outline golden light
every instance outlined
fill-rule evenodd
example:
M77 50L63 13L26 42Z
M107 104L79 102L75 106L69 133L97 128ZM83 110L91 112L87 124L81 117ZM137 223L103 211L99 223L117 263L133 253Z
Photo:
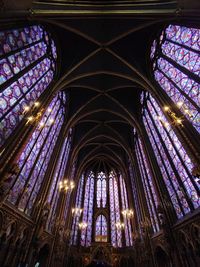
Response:
M181 124L182 126L182 120L180 118L176 120L177 124Z
M34 117L32 116L31 116L27 118L27 124L34 121Z
M79 223L79 228L82 230L87 228L88 224L84 222L80 222L82 223Z
M34 105L36 107L40 106L40 103L39 102L35 102Z
M40 128L44 127L45 125L45 123L44 122L40 122L39 124Z
M178 103L177 101L177 106L180 107L183 105L183 102L179 101Z
M134 217L133 216L134 213L132 209L124 209L126 210L122 210L123 217L124 216L128 218Z
M24 108L24 112L28 112L30 109L30 107L29 106L25 106Z
M121 222L118 222L115 224L117 229L123 229L125 226L125 224Z
M54 123L54 119L52 118L49 120L51 125L52 124Z
M73 190L75 186L75 183L72 181L70 181L66 179L64 179L64 180L59 182L59 189L60 191L64 191L67 192L69 190Z
M170 108L168 106L164 106L164 110L167 111L169 111Z
M79 216L80 216L83 210L82 208L72 208L72 214Z

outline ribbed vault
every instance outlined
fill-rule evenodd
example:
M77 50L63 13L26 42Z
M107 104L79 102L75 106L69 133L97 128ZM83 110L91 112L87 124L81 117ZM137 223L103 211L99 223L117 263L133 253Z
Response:
M128 158L131 158L131 149L133 142L133 126L140 132L140 118L141 114L140 97L141 90L148 90L152 92L154 90L149 78L149 66L147 58L150 50L149 41L153 39L158 31L163 25L159 21L131 19L124 20L116 19L111 23L110 19L88 19L80 23L72 19L58 20L41 20L46 23L55 31L55 35L60 45L61 62L60 63L60 76L54 88L55 91L61 90L68 91L69 97L68 115L66 119L65 134L67 134L70 128L73 128L73 142L70 163L71 169L74 163L77 162L77 177L83 171L100 162L105 162L114 168L126 173Z

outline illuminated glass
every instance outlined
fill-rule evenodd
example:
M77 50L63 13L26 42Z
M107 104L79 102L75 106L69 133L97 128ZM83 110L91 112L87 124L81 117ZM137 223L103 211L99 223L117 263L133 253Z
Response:
M47 229L50 231L52 231L52 229L55 223L56 215L56 210L59 197L60 194L59 189L59 182L64 178L64 174L66 166L68 160L69 152L71 144L71 139L70 137L65 139L62 148L58 161L54 174L53 179L48 197L48 204L49 202L51 208L47 224Z
M131 218L125 215L124 217L125 231L125 236L126 246L131 246L133 243L132 237L131 222ZM129 209L127 193L126 186L124 179L123 180L121 173L120 175L120 186L121 196L122 206L122 210L127 210Z
M42 26L36 25L19 29L3 31L0 32L0 145L1 147L25 115L24 108L27 106L31 107L49 85L54 76L56 60L56 48L54 43L50 36Z
M116 228L116 225L119 221L120 223L120 214L119 193L116 175L115 174L112 170L109 175L109 186L110 204L110 213L111 231L111 241L113 246L116 247L121 247L122 245L122 234L121 230Z
M81 245L83 246L87 246L91 245L92 232L93 220L93 208L94 190L94 173L92 172L91 171L87 179L85 189L85 194L83 212L83 222L86 223L87 223L87 227L81 231Z
M52 101L42 117L36 128L32 134L28 142L24 148L17 162L20 169L19 173L16 177L11 189L8 199L10 202L17 206L20 210L30 214L33 206L38 194L42 184L47 168L48 164L56 142L62 125L64 120L64 114L65 108L62 101L63 95L64 93L60 92Z
M101 172L99 174L98 172L97 179L97 188L96 193L97 195L96 199L97 197L97 206L98 208L103 207L104 209L106 205L106 201L107 195L106 190L107 186L105 173Z
M189 28L184 26L173 25L169 25L163 32L158 40L155 40L152 46L151 56L155 78L158 83L180 109L184 115L192 124L199 133L200 131L200 84L199 80L200 68L200 48L199 43L200 29Z
M198 196L199 190L199 185L197 180L191 174L193 167L191 160L182 145L164 114L164 113L154 98L150 94L147 101L146 109L144 108L143 116L143 120L152 145L166 185L170 197L176 212L178 218L182 217L183 215L188 213L192 210L200 206L200 200Z
M140 138L137 137L135 146L137 159L140 172L144 189L146 199L150 216L151 222L154 232L160 231L159 230L159 225L158 218L156 210L158 205L158 201L152 177L148 164L146 156L144 152L143 146L141 142Z
M77 213L73 213L72 233L71 238L71 244L76 245L77 245L78 231L79 224L82 212L82 211ZM84 179L84 173L79 180L78 188L76 196L76 202L74 210L75 209L82 209L82 197L83 193Z
M96 242L107 242L107 223L106 219L104 215L99 215L96 220L96 224L95 239Z

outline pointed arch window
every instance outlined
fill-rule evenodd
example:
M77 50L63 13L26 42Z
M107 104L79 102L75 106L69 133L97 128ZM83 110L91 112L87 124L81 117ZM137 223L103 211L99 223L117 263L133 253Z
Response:
M142 219L142 215L140 207L140 203L139 198L138 191L136 183L136 175L134 171L133 167L131 163L131 161L129 161L129 171L131 183L133 195L134 200L135 210L138 222L139 222L139 226L141 225Z
M129 208L128 202L128 198L127 194L126 185L124 180L121 174L120 175L120 186L121 196L122 206L122 210L128 210ZM131 246L133 241L132 238L131 221L131 219L125 215L124 217L125 231L125 236L126 246Z
M54 76L56 63L57 54L55 44L51 37L50 33L46 31L44 27L39 25L32 25L34 26L4 31L0 31L0 145L1 147L25 115L24 110L26 106L31 107L49 85Z
M135 137L136 135L135 146L136 155L140 172L144 189L146 199L149 212L152 226L154 231L155 232L159 231L159 222L157 212L156 210L158 205L158 201L155 189L155 185L154 185L151 173L149 168L148 163L141 140L136 134Z
M111 170L107 175L105 171L96 172L90 171L86 178L85 185L79 180L80 187L77 192L76 199L76 208L83 207L83 211L82 216L73 216L72 233L71 243L75 245L77 244L78 225L80 226L81 240L81 246L90 246L92 241L101 242L111 242L113 247L122 247L122 240L123 236L122 233L123 229L119 227L119 224L125 224L125 234L126 246L132 246L132 238L131 219L125 216L123 219L122 213L122 209L129 210L128 197L124 180L121 176L117 176L115 171ZM85 186L83 197L80 189ZM81 195L82 206L81 205L79 195ZM120 180L121 182L122 188L120 188ZM120 205L122 201L124 205ZM96 220L92 220L98 216Z
M48 200L47 200L51 207L50 213L48 219L47 225L47 229L51 232L55 223L56 215L56 210L60 193L59 190L59 182L63 179L68 159L70 149L71 145L71 132L70 130L69 137L65 138L62 148L57 164L54 174L53 179L51 186L51 188L48 196Z
M81 217L82 211L82 199L83 195L84 179L84 174L82 174L80 179L79 182L77 192L76 198L76 202L73 214L72 232L71 239L71 244L76 245L77 245L78 232L79 222ZM75 211L77 210L78 212Z
M107 242L107 221L105 216L101 214L101 215L98 216L96 220L95 235L95 241L98 242Z
M97 206L98 208L103 207L104 209L106 205L107 195L107 191L106 193L107 187L106 176L104 172L100 172L99 174L98 172L97 179L97 187L96 191L97 197L96 196L97 200Z
M81 245L83 246L87 246L91 245L92 234L93 218L93 209L94 191L94 177L95 177L93 172L90 172L87 178L85 189L85 195L83 211L83 222L86 223L87 223L87 227L81 231Z
M54 98L51 102L49 106L42 117L38 125L32 134L28 142L22 152L17 163L18 163L20 170L18 174L13 181L10 193L8 197L8 200L15 205L22 211L28 214L31 214L32 208L42 185L43 181L48 165L51 156L64 120L65 108L65 101L66 99L63 92L59 92Z
M173 101L180 109L184 115L192 124L200 134L200 80L199 76L200 72L199 70L200 54L200 29L190 28L184 26L174 25L170 25L165 28L158 40L155 40L152 46L151 57L153 68L154 76L157 82Z
M110 212L111 230L111 241L113 246L116 247L121 247L122 245L122 234L121 230L116 228L116 224L120 222L120 213L119 194L119 190L115 173L112 170L109 175L109 186L110 204Z
M144 96L144 94L142 98L146 104L143 111L143 118L144 124L148 134L157 159L159 165L170 197L178 218L180 218L184 215L195 209L200 206L200 201L198 196L199 192L199 185L197 180L191 174L193 167L191 160L182 145L171 126L168 122L162 110L159 106L155 99L150 95L146 95L146 101Z

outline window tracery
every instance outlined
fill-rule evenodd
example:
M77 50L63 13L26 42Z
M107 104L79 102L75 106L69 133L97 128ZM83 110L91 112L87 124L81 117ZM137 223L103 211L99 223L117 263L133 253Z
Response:
M99 215L96 220L96 224L95 239L96 242L107 242L107 221L105 216L103 215Z
M63 105L65 102L64 92L59 92L53 99L43 115L39 123L33 132L31 136L23 150L17 162L20 169L18 174L13 182L10 194L9 193L8 199L11 203L15 205L22 211L30 215L35 201L37 197L43 181L47 168L49 161L55 145L64 120L65 107Z
M149 212L152 226L154 231L155 232L159 231L159 222L157 212L156 210L158 205L158 201L154 183L153 184L153 179L149 168L146 156L144 152L144 149L140 138L137 135L137 138L135 142L135 149L139 168L143 185L146 199Z
M199 45L200 41L200 29L190 28L184 26L174 25L169 25L162 33L159 39L154 41L151 52L151 58L153 67L153 71L155 79L162 88L179 108L184 115L192 124L197 131L200 132L200 88L199 71L200 53L199 55L200 47Z
M187 153L176 135L170 124L167 120L164 113L156 101L151 95L147 95L146 104L143 110L143 118L144 124L148 134L160 168L171 200L172 202L178 218L180 218L191 211L199 207L200 203L198 195L199 193L199 185L197 180L193 177L191 173L193 168L193 164ZM144 99L144 95L142 98Z
M55 45L49 33L45 30L43 26L37 25L18 29L3 31L0 32L0 145L1 147L25 115L24 109L28 106L31 107L49 85L54 76L56 63L57 54Z

